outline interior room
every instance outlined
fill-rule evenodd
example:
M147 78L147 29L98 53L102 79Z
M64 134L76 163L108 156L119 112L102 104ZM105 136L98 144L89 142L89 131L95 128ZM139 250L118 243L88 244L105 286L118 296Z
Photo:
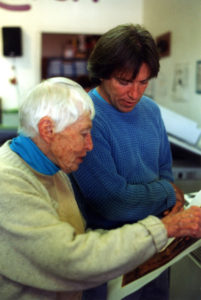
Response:
M195 0L95 0L23 0L11 1L5 0L0 2L0 144L17 135L18 119L18 109L27 91L42 80L54 76L65 76L77 80L81 76L87 76L86 66L88 57L98 39L103 33L119 24L131 23L144 25L154 37L160 52L160 72L157 78L151 80L145 94L152 98L161 108L161 113L165 124L173 155L173 171L175 182L188 197L201 190L201 50L201 39L200 35L201 21L201 0ZM201 300L201 249L200 247L171 266L170 300ZM8 51L5 47L10 35L14 52ZM14 40L18 34L18 41Z

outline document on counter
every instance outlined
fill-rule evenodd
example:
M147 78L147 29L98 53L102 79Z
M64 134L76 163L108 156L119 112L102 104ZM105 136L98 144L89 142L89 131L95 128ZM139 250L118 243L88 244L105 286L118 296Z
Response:
M185 199L187 200L187 204L186 204L185 208L187 208L191 206L200 206L201 208L201 191L200 191L196 193L193 193L185 195Z
M180 260L187 255L201 246L201 239L196 239L187 237L185 238L170 238L166 246L162 250L140 266L124 275L112 280L108 282L107 300L119 300L136 291L151 281L156 278L164 271L172 265ZM197 206L201 206L201 190L192 196L190 195L186 195L187 201L186 208L187 208L193 205Z
M195 145L198 141L201 135L201 130L196 122L177 113L160 105L160 109L163 120L168 134L170 134L192 145Z

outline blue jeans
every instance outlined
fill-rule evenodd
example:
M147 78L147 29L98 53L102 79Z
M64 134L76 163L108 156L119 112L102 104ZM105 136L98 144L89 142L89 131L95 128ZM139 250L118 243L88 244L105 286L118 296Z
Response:
M168 300L169 298L169 270L166 270L158 277L140 289L128 296L127 296L121 300ZM84 290L82 300L106 300L107 298L107 285L106 283L102 285L85 291Z

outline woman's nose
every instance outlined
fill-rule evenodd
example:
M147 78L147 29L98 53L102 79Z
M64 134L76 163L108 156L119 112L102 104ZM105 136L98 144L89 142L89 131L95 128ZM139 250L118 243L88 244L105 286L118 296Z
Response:
M91 135L91 133L89 133L86 138L85 143L86 149L87 151L91 151L93 148L93 143Z

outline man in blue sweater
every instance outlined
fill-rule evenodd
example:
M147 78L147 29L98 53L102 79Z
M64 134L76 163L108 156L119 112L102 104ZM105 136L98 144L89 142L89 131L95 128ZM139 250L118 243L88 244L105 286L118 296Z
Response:
M129 24L115 27L103 35L97 43L89 59L88 66L90 77L98 86L89 92L95 106L96 114L93 124L92 135L94 146L93 150L89 153L80 168L71 177L77 199L80 204L81 209L87 221L87 226L91 228L102 228L107 229L116 228L126 223L136 222L151 214L161 217L165 213L174 213L183 208L184 201L182 192L174 185L171 168L172 160L169 142L159 108L155 102L143 95L150 79L156 77L159 71L159 58L157 48L153 39L149 32L141 26ZM168 299L168 284L166 273L134 294L131 299L149 300L154 299ZM89 292L85 299L93 299Z

